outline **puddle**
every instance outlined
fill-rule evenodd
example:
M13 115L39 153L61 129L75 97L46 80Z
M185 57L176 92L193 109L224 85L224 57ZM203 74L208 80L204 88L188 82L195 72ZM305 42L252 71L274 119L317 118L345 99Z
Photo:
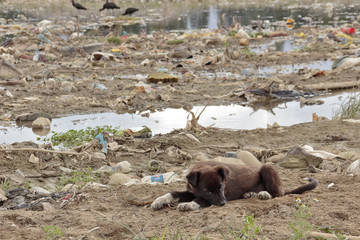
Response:
M334 112L345 98L353 93L348 92L335 95L323 97L325 103L321 105L303 106L297 101L283 103L269 110L259 109L255 110L250 107L238 105L220 106L208 106L201 116L199 122L202 126L210 126L229 129L245 129L266 128L267 124L272 124L275 122L282 126L287 126L300 123L312 121L312 113L316 112L320 116L332 118ZM105 113L81 115L71 116L53 119L51 126L51 131L60 132L65 132L71 129L78 130L90 127L109 125L115 127L119 127L123 129L137 127L145 125L151 128L154 134L165 134L170 132L175 129L184 128L186 124L188 113L182 109L167 109L160 112L151 113L149 118L143 117L139 114L127 114ZM41 142L37 138L41 137L33 133L31 128L24 126L20 127L13 123L7 123L10 125L4 126L0 126L0 141L3 143L11 143L25 141ZM200 113L203 108L201 105L192 109L193 112ZM51 132L50 134L45 137L51 137Z
M333 69L332 68L333 61L329 60L323 60L321 61L316 61L308 63L293 64L285 65L274 66L258 68L258 74L261 76L268 76L274 74L289 74L298 72L301 69L307 68L308 69L329 70Z
M292 40L288 39L284 40L278 41L273 41L270 43L254 46L253 46L250 48L251 52L258 54L262 52L265 52L266 50L283 52L287 52L295 50L299 50L305 46L300 45L296 45Z

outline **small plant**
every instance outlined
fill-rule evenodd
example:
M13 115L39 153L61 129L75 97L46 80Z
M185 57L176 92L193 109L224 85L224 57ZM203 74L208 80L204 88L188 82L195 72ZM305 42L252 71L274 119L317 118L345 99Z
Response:
M243 55L245 55L245 57L250 59L254 59L256 55L255 53L251 52L250 48L246 47L242 50Z
M64 235L63 231L58 227L53 225L47 225L43 227L43 231L47 234L47 238L50 239L55 239L63 237Z
M113 36L108 38L107 37L107 41L112 44L117 44L117 45L122 43L122 39L119 37Z
M234 35L238 32L236 30L232 30L230 31L229 32L229 36L234 37Z
M91 168L89 168L85 170L76 171L72 172L69 176L61 176L58 182L59 187L62 187L68 184L75 184L79 182L85 184L88 182L100 182L99 172L93 172Z
M176 39L174 40L169 40L167 43L167 44L172 45L178 45L184 43L184 40L182 39Z
M326 225L324 226L317 226L316 229L321 231L322 232L328 233L335 234L336 238L340 240L345 240L347 239L340 230L335 229L335 227L333 226Z
M360 118L360 94L352 94L347 97L344 100L340 105L339 109L336 110L333 115L333 119L347 119L351 118L356 119Z
M226 227L226 231L220 233L222 234L224 239L231 239L239 240L246 239L259 239L258 235L261 231L262 230L261 226L256 226L255 223L255 219L254 215L245 215L247 214L243 215L243 222L241 227L235 227L230 224ZM234 222L234 218L235 214L234 214L229 222L231 223ZM229 234L231 237L229 238Z
M288 239L294 240L301 239L305 237L305 233L313 229L313 225L309 222L309 218L312 216L311 212L309 208L306 204L302 202L300 198L299 197L296 201L296 210L294 213L294 220L290 221L289 226L293 233L291 237Z
M10 181L6 178L1 178L0 181L0 189L1 189L5 192L11 189L13 186Z

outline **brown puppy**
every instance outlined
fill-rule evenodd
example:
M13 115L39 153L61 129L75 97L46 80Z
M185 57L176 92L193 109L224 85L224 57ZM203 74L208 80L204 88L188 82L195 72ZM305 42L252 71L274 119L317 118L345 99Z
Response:
M271 164L265 164L260 168L222 163L218 162L209 161L207 162L201 162L195 165L186 176L187 180L187 190L182 192L178 191L174 191L166 194L156 199L151 206L154 210L158 210L166 204L181 202L178 206L178 210L185 211L194 210L212 205L216 205L221 206L225 205L226 201L244 198L257 197L264 200L283 196L287 194L300 194L306 191L311 190L317 187L318 181L315 179L308 178L309 183L290 191L285 191L282 186L282 183L279 176Z

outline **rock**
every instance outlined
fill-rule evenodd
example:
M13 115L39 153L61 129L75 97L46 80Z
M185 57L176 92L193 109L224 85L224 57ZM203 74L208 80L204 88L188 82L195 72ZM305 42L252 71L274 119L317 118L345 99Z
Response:
M68 184L64 186L61 190L61 192L66 192L76 190L78 190L79 186L74 184Z
M116 170L121 172L122 173L129 173L131 170L131 164L127 161L121 161L123 162L116 163L114 166Z
M20 122L27 121L33 121L40 117L44 117L49 119L52 120L52 116L50 114L42 113L25 113L27 114L23 114L16 117L15 120Z
M346 171L348 175L349 174L356 176L359 176L360 174L360 159L357 160L350 164Z
M44 195L51 195L51 192L44 189L40 187L34 187L30 190L37 194Z
M279 166L286 168L306 168L310 165L312 165L318 168L321 162L322 164L323 158L307 153L303 148L296 146L291 149L281 161L278 162Z
M99 183L93 182L89 182L80 190L84 191L88 190L93 191L93 190L98 191L108 190L110 187L107 185L106 185Z
M242 160L237 158L222 157L218 156L220 157L216 157L211 160L214 161L224 163L230 164L241 165L246 165Z
M45 211L49 211L55 209L55 207L51 204L48 202L41 202L43 210Z
M106 160L106 155L104 153L100 152L92 152L91 154L91 158L95 160Z
M262 165L261 163L251 152L247 151L239 151L237 154L237 158L241 160L245 165L253 167L258 167L259 169Z
M62 81L60 87L60 91L67 92L75 92L76 90L76 89L73 83L71 82L66 81Z
M249 40L244 38L241 38L239 42L240 45L247 46L249 45Z
M0 204L2 201L6 201L7 199L7 197L5 197L5 193L1 188L0 191Z
M35 154L31 154L31 155L28 161L31 163L36 164L38 164L40 162L39 158L34 155Z
M74 170L61 166L60 165L59 170L60 170L65 173L68 174L72 173L73 171Z
M43 129L50 128L51 122L48 118L40 117L38 118L37 119L33 121L32 126L33 129Z
M125 174L121 173L116 173L111 176L110 175L110 180L108 184L111 185L123 185L131 181L132 179L131 177Z
M99 52L103 51L104 45L104 43L96 43L94 44L90 44L82 46L82 48L86 53L91 54L94 52Z

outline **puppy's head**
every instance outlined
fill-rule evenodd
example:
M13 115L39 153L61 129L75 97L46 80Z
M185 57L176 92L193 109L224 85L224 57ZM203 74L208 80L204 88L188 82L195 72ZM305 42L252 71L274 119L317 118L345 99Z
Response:
M196 171L191 171L186 177L188 181L189 187L195 196L202 199L206 200L209 204L214 205L222 206L226 204L226 199L224 193L225 185L225 181L230 171L227 167L219 166L209 167Z

